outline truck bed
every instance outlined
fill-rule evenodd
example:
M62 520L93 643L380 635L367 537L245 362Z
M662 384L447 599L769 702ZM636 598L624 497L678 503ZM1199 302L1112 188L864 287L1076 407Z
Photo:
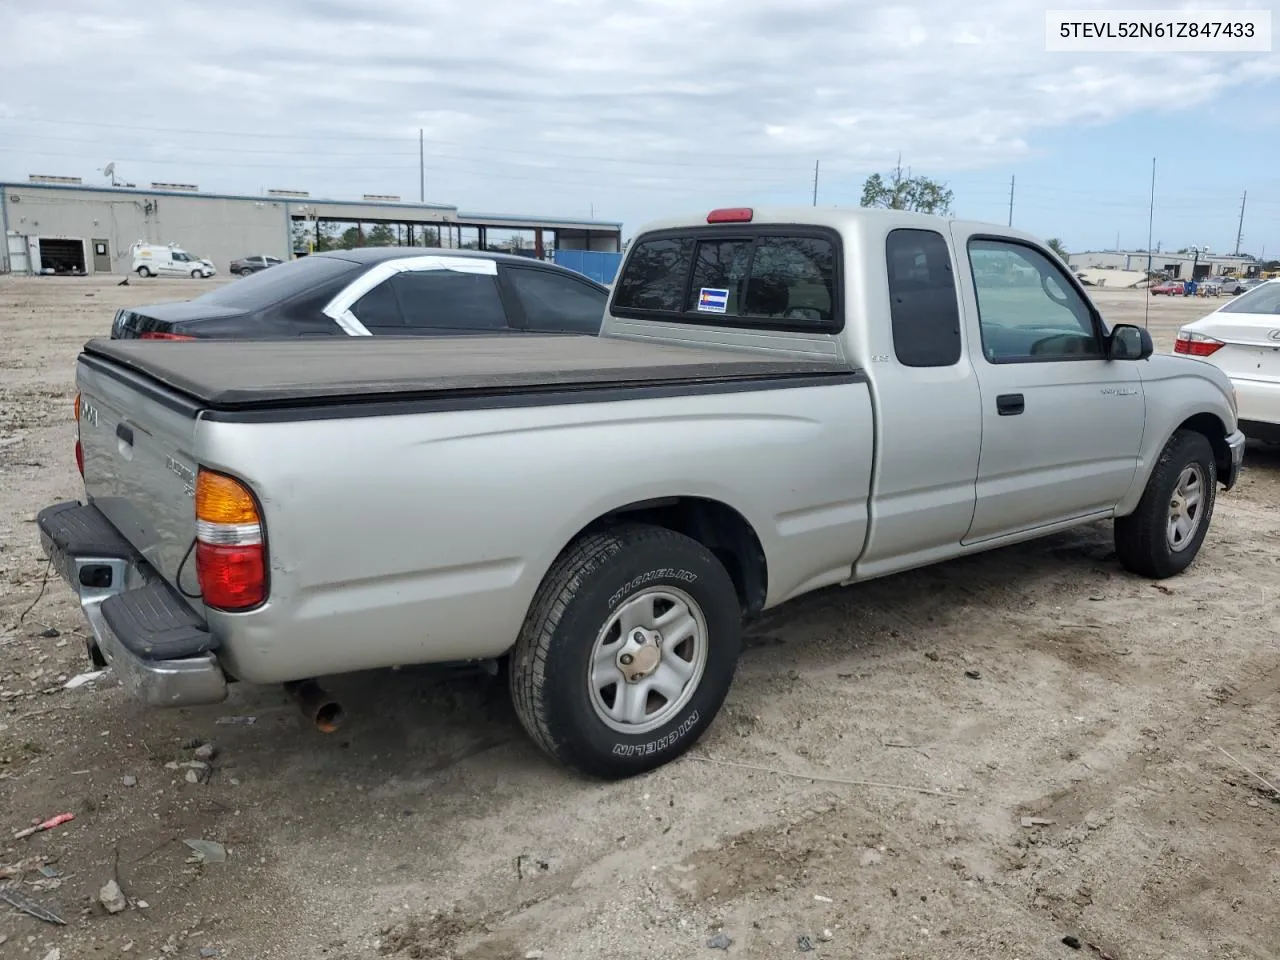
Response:
M590 336L526 335L506 337L330 338L289 341L202 341L157 343L137 340L94 339L85 345L82 362L105 360L159 383L209 409L232 412L390 400L462 398L572 391L595 388L727 385L765 380L848 377L855 372L833 361L796 360L742 351L652 344Z

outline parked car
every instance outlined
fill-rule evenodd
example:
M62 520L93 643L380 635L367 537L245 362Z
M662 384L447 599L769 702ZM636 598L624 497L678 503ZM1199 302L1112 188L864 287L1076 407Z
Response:
M152 244L137 242L131 246L132 262L131 269L144 279L153 276L189 276L193 278L211 278L217 273L216 268L210 260L193 255L173 244L167 245Z
M1247 436L1271 442L1280 442L1280 280L1270 280L1260 284L1236 297L1204 317L1181 328L1175 342L1175 353L1201 359L1225 372L1232 382L1238 398L1240 428Z
M1232 277L1223 277L1219 278L1221 292L1225 295L1235 296L1240 294L1251 288L1250 281L1239 279Z
M1184 294L1185 290L1184 282L1179 280L1167 280L1151 287L1151 295L1162 295L1179 296Z
M1149 333L1131 324L1106 325L1084 289L1041 241L1016 230L891 210L730 209L649 224L627 251L599 337L526 336L483 338L149 342L97 339L77 360L77 453L87 497L42 509L37 522L51 564L80 593L98 655L148 704L174 706L220 701L229 682L284 683L320 728L331 729L341 712L315 678L396 664L506 659L516 712L534 741L564 763L600 777L626 777L668 762L696 742L719 711L737 667L743 619L825 586L854 583L1112 518L1119 564L1143 578L1170 578L1192 564L1208 532L1217 488L1236 484L1244 444L1227 375L1211 365L1153 351ZM284 277L282 266L226 288ZM381 282L370 277L342 303Z
M516 332L598 333L609 289L567 268L521 256L475 251L382 247L319 253L251 274L237 283L220 287L193 299L118 310L110 335L116 339L273 338L309 336L430 336Z
M254 255L235 260L230 263L230 273L239 276L246 276L283 263L283 259L266 255Z

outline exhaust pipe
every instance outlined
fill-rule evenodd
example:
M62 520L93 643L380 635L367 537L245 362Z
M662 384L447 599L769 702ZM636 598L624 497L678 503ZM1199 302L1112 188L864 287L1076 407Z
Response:
M333 733L344 719L343 707L312 679L284 683L284 688L297 704L303 713L316 727L321 733Z

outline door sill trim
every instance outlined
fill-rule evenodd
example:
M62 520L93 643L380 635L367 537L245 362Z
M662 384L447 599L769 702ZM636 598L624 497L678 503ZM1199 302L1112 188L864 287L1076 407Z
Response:
M1114 517L1114 507L1079 515L1050 523L975 539L963 539L961 543L962 547L990 546L1008 540L1030 539L1055 532L1060 529L1064 529Z

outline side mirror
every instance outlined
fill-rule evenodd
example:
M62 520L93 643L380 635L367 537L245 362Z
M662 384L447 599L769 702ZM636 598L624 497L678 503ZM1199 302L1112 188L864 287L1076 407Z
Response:
M1149 358L1154 352L1153 341L1148 331L1144 328L1129 324L1118 324L1112 330L1108 339L1108 357L1113 360L1143 360Z

